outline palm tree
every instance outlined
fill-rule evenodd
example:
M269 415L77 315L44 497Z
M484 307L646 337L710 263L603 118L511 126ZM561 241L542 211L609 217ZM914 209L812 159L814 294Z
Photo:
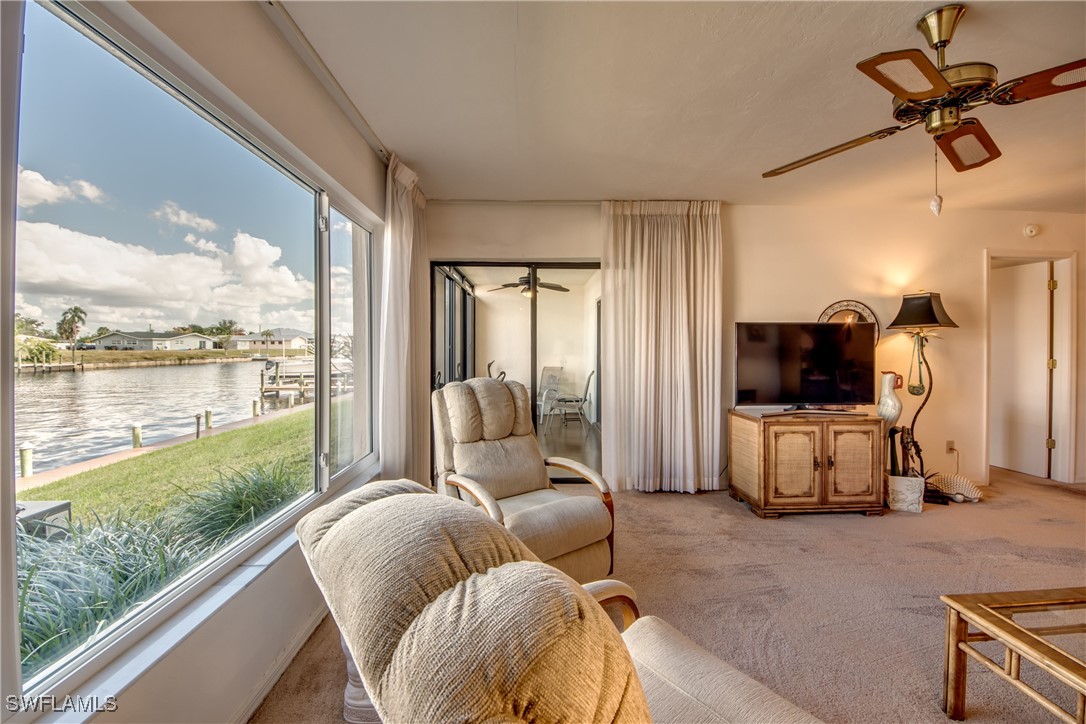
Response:
M265 351L268 352L270 351L270 343L272 338L275 334L270 330L266 329L260 332L261 335L264 339L265 347Z
M72 354L72 362L75 363L75 348L81 324L86 321L86 312L80 306L73 306L63 312L59 321L56 326L58 336L62 339L68 341Z

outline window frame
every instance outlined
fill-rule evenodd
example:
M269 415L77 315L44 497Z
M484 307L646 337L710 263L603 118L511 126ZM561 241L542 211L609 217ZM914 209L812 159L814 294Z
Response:
M381 229L376 215L312 162L303 158L304 170L286 158L298 154L281 135L263 139L246 129L253 122L252 113L232 96L226 104L213 104L193 86L201 84L198 73L189 83L125 37L121 29L144 41L146 32L133 31L122 16L110 24L81 2L48 3L46 9L264 160L314 191L315 341L321 357L317 369L318 396L315 402L314 489L291 503L223 551L201 563L108 627L108 633L68 654L25 682L20 663L15 532L15 479L10 464L0 469L0 577L7 593L0 596L0 695L65 695L100 672L277 539L289 533L298 519L348 486L375 474L378 464L379 437L374 389L380 343L376 335L381 287L374 271L380 256L377 240ZM365 282L369 313L363 325L370 359L369 412L372 451L329 477L330 326L329 208L333 205L370 234ZM4 101L0 121L0 205L4 212L0 230L0 355L14 356L15 224L23 33L25 2L0 2L0 100ZM14 460L14 372L8 365L0 370L0 383L5 391L0 409L0 453ZM0 721L25 720L26 714L9 712L5 706L0 709ZM119 8L103 8L108 14Z

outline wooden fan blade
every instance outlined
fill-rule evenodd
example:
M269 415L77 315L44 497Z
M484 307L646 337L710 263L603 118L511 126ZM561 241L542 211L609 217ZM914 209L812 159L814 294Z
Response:
M909 49L878 54L857 64L857 68L897 97L904 100L919 101L938 98L952 92L952 88L929 58L920 49Z
M957 172L961 172L980 167L1001 156L1001 152L996 146L992 138L977 119L965 119L959 128L938 137L935 142Z
M560 292L569 292L570 290L558 284L539 281L537 284L541 288L549 289Z
M497 287L490 289L491 292L496 291L507 288L511 288L515 287L522 286L520 282L513 282L511 283L507 283Z
M1005 82L991 92L991 102L1002 105L1010 105L1084 87L1086 83L1086 58L1075 61Z
M902 126L885 128L849 141L761 174L763 178L778 176L801 167L824 159L855 147L863 145L872 141L880 140L919 123L919 119Z

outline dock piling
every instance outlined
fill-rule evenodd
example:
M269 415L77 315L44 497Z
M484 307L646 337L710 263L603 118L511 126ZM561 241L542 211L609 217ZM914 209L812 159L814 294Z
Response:
M259 416L258 400L253 398L252 403L252 415L254 418Z
M195 417L196 429L195 436L197 440L200 439L201 423L201 414L196 414Z
M204 425L207 430L211 430L213 426L213 413L211 409L206 408L204 412Z
M133 424L131 428L132 442L132 448L142 448L142 428L141 424Z
M29 442L24 442L19 448L20 468L21 478L27 478L33 476L33 454L34 446Z

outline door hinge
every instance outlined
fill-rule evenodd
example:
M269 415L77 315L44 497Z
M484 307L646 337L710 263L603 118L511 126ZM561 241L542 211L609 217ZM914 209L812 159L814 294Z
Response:
M1046 448L1053 451L1056 447L1056 441L1052 438L1047 438L1046 441Z
M1055 370L1057 367L1057 359L1047 359L1047 368L1050 370Z
M1050 279L1047 283L1047 289L1050 291L1054 291L1058 289L1058 280L1054 279Z

